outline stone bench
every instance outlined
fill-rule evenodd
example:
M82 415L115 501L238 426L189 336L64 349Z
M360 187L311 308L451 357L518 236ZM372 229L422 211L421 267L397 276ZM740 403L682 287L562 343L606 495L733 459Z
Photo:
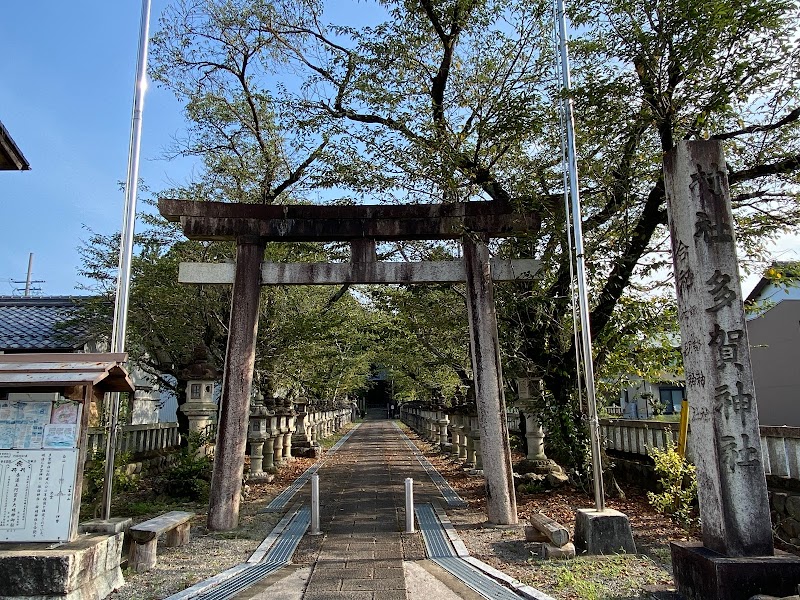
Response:
M157 561L157 542L160 535L166 533L165 546L170 547L177 547L187 544L190 538L190 525L189 520L194 516L194 512L172 511L160 516L138 524L130 528L129 532L131 543L128 566L136 572L146 571L154 567Z

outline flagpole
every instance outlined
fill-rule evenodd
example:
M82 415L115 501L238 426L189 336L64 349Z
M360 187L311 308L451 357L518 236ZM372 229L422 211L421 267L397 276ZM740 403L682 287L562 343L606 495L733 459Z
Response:
M583 344L584 371L589 419L590 437L596 510L601 511L605 509L598 414L597 413L590 318L588 301L582 226L582 214L578 186L576 150L571 93L570 71L566 35L565 15L563 0L557 0L557 20L562 81L564 118L567 136L567 157L569 172L569 187L572 207L573 234L575 249L580 321Z
M118 275L111 345L113 353L121 353L125 351L125 342L131 273L131 263L134 238L139 171L143 108L147 82L146 78L151 4L151 0L142 0L138 53L130 138L127 175L125 189L125 202L120 244ZM111 496L112 492L120 394L116 392L110 395L109 427L106 438L106 462L102 518L106 520L110 518Z

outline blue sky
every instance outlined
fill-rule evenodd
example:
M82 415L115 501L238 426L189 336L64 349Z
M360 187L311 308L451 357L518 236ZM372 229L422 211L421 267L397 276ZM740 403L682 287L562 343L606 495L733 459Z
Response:
M7 3L0 25L0 118L32 166L29 172L0 172L0 295L12 294L26 275L29 253L34 252L33 278L40 281L41 294L64 295L87 292L77 290L80 240L89 237L85 226L100 233L111 233L120 229L124 197L119 184L126 176L141 0L81 0L77 2L42 0L36 3ZM151 84L145 101L140 176L151 189L158 190L187 181L193 167L192 161L164 161L160 157L174 135L181 133L184 125L180 107L171 94ZM783 260L800 260L797 237L783 240L776 249ZM158 28L158 17L170 0L152 0L151 36ZM744 281L745 294L757 283L757 275ZM364 18L365 5L360 5L358 18Z
M29 253L34 252L33 275L45 295L84 293L76 290L79 240L89 237L84 225L106 234L120 229L124 196L118 185L126 176L141 4L139 0L81 0L77 2L46 0L35 3L11 3L4 5L0 28L0 118L30 163L32 171L0 173L0 295L11 294L16 286L8 280L25 280ZM145 99L140 175L153 190L186 180L191 163L159 160L164 148L184 125L179 106L170 93L151 85ZM151 34L156 30L158 16L169 1L153 0Z

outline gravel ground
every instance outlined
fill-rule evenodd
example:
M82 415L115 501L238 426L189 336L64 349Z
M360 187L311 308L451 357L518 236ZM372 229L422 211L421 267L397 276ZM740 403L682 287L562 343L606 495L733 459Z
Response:
M686 532L652 511L640 493L627 489L628 500L609 500L609 506L625 513L630 517L639 554L544 561L532 558L531 545L525 542L521 527L490 527L485 524L483 478L470 477L459 467L436 453L434 448L409 433L418 446L469 504L469 508L448 511L449 518L472 555L513 577L561 600L627 599L644 597L649 586L671 586L668 539L686 539ZM159 547L158 564L153 570L140 574L124 571L126 585L109 597L115 600L160 600L246 560L274 527L282 515L258 512L312 463L312 459L297 459L280 472L272 484L248 485L241 509L240 526L232 532L209 532L205 527L205 506L182 507L198 513L192 522L191 542L180 548ZM546 493L518 495L518 509L521 523L529 514L541 511L573 531L575 508L592 506L591 497L584 492L563 489ZM306 565L314 561L322 538L305 536L293 558L295 564ZM137 520L143 520L155 515L144 515Z

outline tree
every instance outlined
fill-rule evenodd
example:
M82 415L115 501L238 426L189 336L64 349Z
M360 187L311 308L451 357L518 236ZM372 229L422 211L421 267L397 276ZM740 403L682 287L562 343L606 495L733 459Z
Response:
M170 8L155 50L158 78L191 101L187 106L204 135L194 135L183 151L203 151L214 179L211 197L276 201L290 188L298 195L328 189L387 202L485 199L532 214L538 224L527 236L498 244L498 254L540 258L544 267L533 285L519 285L499 301L505 323L516 329L506 337L518 371L541 375L552 398L553 424L564 430L564 447L579 447L582 427L575 401L576 354L571 330L569 245L565 234L558 118L555 107L560 91L552 75L550 3L512 0L420 0L416 2L382 2L388 20L362 29L335 24L326 15L332 4L205 0ZM623 335L632 315L647 315L647 292L668 262L661 154L683 138L709 136L727 140L740 245L751 255L761 252L764 240L798 221L798 175L800 167L796 6L790 1L595 0L575 7L571 16L576 29L571 43L586 247L592 303L591 323L601 379L605 365L618 364L636 335ZM263 156L253 164L271 182L279 173L289 185L260 182L253 191L237 179L254 154L240 150L241 142ZM580 463L580 453L566 457L573 464Z
M145 227L136 235L137 251L132 262L132 281L129 305L127 347L131 360L178 398L179 407L186 401L186 370L194 360L194 349L199 346L206 348L213 363L221 368L225 358L230 306L230 286L202 285L191 286L178 283L179 262L222 262L234 259L231 243L190 241L184 239L178 227L152 215L144 215ZM269 287L262 290L257 362L256 369L264 392L299 393L312 399L339 400L366 385L372 354L368 340L371 334L370 317L364 307L348 294L335 299L329 287ZM94 234L81 247L84 263L82 275L93 280L94 300L87 303L84 318L92 319L94 331L107 335L112 314L119 236ZM327 260L331 255L312 245L269 245L265 258L275 261L291 259ZM178 417L182 430L188 431L188 421L179 410Z

